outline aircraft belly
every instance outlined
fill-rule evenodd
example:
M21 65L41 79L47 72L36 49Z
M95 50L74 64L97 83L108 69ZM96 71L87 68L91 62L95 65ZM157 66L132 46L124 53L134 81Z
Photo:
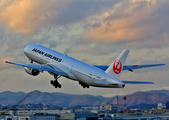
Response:
M98 84L95 83L95 84L90 85L96 87L109 88L123 88L118 85L110 85Z
M100 84L94 83L94 81L98 81L100 79L96 79L84 74L74 71L72 72L73 74L78 80L79 81L89 85L90 86L98 87L109 88L121 88L121 86L117 85L112 85L114 84L109 85L105 84Z
M91 77L86 75L82 73L80 73L76 71L72 71L73 75L77 78L78 81L88 84L91 84L92 82L92 78Z
M68 78L75 81L77 81L79 80L75 77L77 76L73 76L75 75L70 72L67 72L67 73L69 77Z

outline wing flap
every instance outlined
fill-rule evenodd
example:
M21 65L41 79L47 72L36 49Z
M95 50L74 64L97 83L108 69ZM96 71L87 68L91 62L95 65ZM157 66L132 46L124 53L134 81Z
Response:
M152 82L140 81L121 81L125 84L155 84Z
M6 63L12 64L20 66L29 68L34 69L41 71L45 71L54 73L60 75L67 77L69 76L64 72L58 68L59 69L55 69L48 65L49 64L37 65L32 63L24 64L17 63L6 61Z

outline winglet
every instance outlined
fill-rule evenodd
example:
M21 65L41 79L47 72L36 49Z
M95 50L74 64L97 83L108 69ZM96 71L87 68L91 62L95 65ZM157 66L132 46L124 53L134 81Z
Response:
M121 52L121 53L113 62L107 69L105 72L113 77L117 79L119 79L120 74L123 68L123 66L125 62L128 55L129 51L130 50L126 49Z

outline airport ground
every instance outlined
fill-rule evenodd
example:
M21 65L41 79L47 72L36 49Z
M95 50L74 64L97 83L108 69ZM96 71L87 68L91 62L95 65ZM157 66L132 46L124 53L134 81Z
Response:
M163 104L157 104L157 108L147 109L148 110L132 109L127 109L127 113L125 113L123 108L121 108L116 105L109 104L108 102L104 102L99 106L101 107L82 107L77 109L73 109L65 107L64 107L61 109L49 109L45 106L44 105L43 109L12 109L14 110L5 109L0 111L1 115L0 116L0 120L112 120L116 119L121 120L126 120L124 119L133 120L169 120L169 109L166 109L166 105L164 108Z

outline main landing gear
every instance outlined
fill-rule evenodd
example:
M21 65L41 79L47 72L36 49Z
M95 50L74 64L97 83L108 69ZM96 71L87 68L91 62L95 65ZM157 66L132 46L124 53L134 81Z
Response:
M55 88L59 87L57 88L61 88L61 84L59 84L58 79L59 78L62 76L58 75L54 75L55 80L51 80L50 82Z
M88 85L84 83L79 81L79 84L84 88L89 88L89 85Z

